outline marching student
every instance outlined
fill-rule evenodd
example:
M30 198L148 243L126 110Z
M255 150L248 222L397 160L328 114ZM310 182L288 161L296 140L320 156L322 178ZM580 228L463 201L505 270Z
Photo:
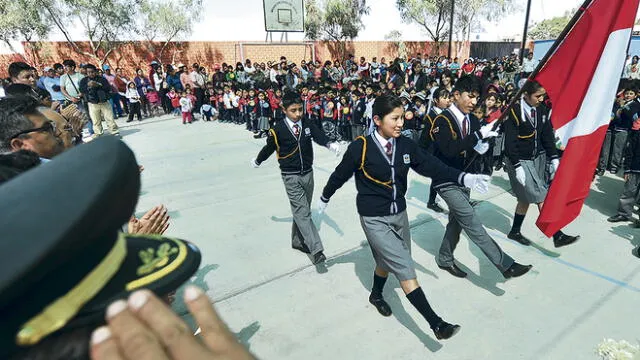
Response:
M317 230L312 220L310 206L313 194L314 183L313 172L313 151L312 140L338 154L340 147L335 143L330 143L323 131L316 127L312 121L302 120L302 100L299 94L295 92L288 92L282 99L282 108L285 118L281 121L277 121L269 131L267 143L258 154L257 158L251 159L251 165L256 169L275 152L279 163L283 181L290 203L293 216L292 237L292 248L311 255L313 259L313 264L320 264L326 260L323 250L323 246Z
M481 86L477 77L469 76L462 76L455 85L451 94L452 105L434 118L431 132L435 148L435 156L451 167L462 170L470 166L474 151L482 155L488 151L489 147L485 140L499 135L491 130L493 125L489 124L481 127L477 119L468 115L476 106ZM433 185L449 207L449 220L436 262L440 268L447 271L454 276L463 278L468 275L455 264L453 253L460 239L460 234L463 229L471 241L475 243L506 279L523 275L531 269L531 265L521 265L503 251L488 234L482 225L470 202L470 186L461 186L455 182L433 179Z
M449 92L446 88L442 87L435 90L433 94L433 104L426 117L426 123L427 129L422 132L420 142L419 142L422 147L432 155L434 152L433 139L431 133L431 127L432 129L434 119L441 113L451 105ZM429 196L427 204L428 208L438 213L444 212L444 209L436 202L437 192L432 183L429 190Z
M540 210L548 193L548 184L546 180L546 173L547 159L550 159L550 176L552 180L560 162L556 146L555 136L550 119L548 108L542 104L547 92L537 81L529 81L524 85L522 98L509 112L509 116L504 123L505 139L506 168L517 203L512 227L507 237L524 245L531 245L531 241L521 234L521 227L530 204L537 204ZM570 236L559 231L553 235L554 247L560 247L575 243L580 236Z
M374 284L369 299L381 315L390 316L392 311L382 294L384 285L390 272L395 275L409 301L425 318L438 339L448 339L460 330L460 326L450 324L437 315L430 305L417 279L411 254L411 239L405 199L408 171L412 169L421 175L482 190L488 189L489 177L467 174L447 166L431 155L419 148L415 142L401 135L404 122L402 101L397 97L392 95L384 95L377 98L373 106L372 113L376 129L371 135L360 137L350 144L342 160L330 177L318 202L318 207L321 212L325 210L331 197L355 174L356 187L358 192L356 200L360 221L375 260Z

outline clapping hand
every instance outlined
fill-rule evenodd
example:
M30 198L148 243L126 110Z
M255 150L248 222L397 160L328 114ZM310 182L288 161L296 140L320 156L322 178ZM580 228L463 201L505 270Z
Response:
M163 205L159 205L146 212L139 220L133 215L128 224L128 232L132 234L153 234L162 235L166 231L170 224L169 221L170 217L167 213L167 208Z

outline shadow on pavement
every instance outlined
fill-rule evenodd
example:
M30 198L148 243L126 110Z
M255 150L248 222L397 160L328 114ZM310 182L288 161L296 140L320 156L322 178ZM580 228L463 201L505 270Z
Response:
M389 280L386 285L383 293L385 299L389 304L393 311L393 315L401 324L415 335L430 351L435 352L442 348L442 345L429 335L423 332L410 315L406 312L398 295L393 289L399 288L399 282L391 275ZM375 265L369 247L363 247L328 261L328 265L353 263L356 276L357 276L365 290L362 295L362 303L368 305L368 298L370 290L373 284L373 276ZM380 316L374 306L370 306L372 316Z
M585 201L585 205L595 210L608 217L616 213L619 196L623 190L624 182L623 180L616 177L603 176L597 178L596 185L597 191L592 189L589 195Z

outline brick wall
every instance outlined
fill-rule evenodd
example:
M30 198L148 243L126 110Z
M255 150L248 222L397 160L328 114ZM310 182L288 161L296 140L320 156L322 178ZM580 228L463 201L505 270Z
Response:
M348 42L344 44L344 50L336 43L323 41L307 44L300 43L287 45L271 44L256 45L252 43L232 42L173 42L168 45L162 55L161 63L190 64L196 62L210 68L214 63L235 63L247 58L255 62L277 61L282 55L297 63L303 59L310 60L315 50L316 59L322 61L342 58L341 54L350 53L358 57L363 56L369 59L375 56L379 59L385 57L388 62L398 56L399 49L396 43L381 41L364 41ZM78 54L67 42L38 42L34 43L24 43L25 55L0 55L0 77L5 77L8 64L13 61L23 61L25 57L28 62L40 69L68 58L73 59L78 63L88 63L99 64L97 58ZM136 68L143 68L158 56L161 44L153 43L136 42L123 44L109 55L106 62L113 67L123 67L126 73L133 73ZM406 42L406 54L412 56L418 53L435 55L433 44L429 42ZM453 55L462 58L468 58L470 47L468 43L455 43L453 49ZM446 55L448 46L444 43L438 52L442 55ZM87 44L80 44L82 50L89 51Z

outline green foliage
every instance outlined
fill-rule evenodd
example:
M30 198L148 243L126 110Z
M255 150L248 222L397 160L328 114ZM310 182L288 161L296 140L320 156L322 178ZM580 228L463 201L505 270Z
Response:
M431 39L436 43L436 48L442 40L448 36L448 27L451 11L451 0L397 0L396 5L400 13L402 19L407 23L413 23L422 27Z
M366 6L366 0L321 0L321 4L315 0L307 0L305 8L305 30L307 38L313 40L325 40L342 41L354 39L363 28L362 17L369 13L369 7Z
M0 40L8 43L11 41L30 41L36 38L41 38L47 35L50 30L50 24L45 22L41 12L38 12L37 0L13 0L11 1L4 1L0 2L0 31Z
M155 53L156 57L160 60L168 44L172 41L187 37L192 31L194 22L198 21L202 12L202 0L179 0L175 1L143 0L140 4L140 14L138 28L142 30L142 34L147 41L149 45L150 50ZM154 41L160 41L161 45L158 50L153 44Z
M537 40L556 39L569 22L571 17L571 13L566 13L564 16L551 18L552 19L546 19L530 27L529 34L529 39Z

